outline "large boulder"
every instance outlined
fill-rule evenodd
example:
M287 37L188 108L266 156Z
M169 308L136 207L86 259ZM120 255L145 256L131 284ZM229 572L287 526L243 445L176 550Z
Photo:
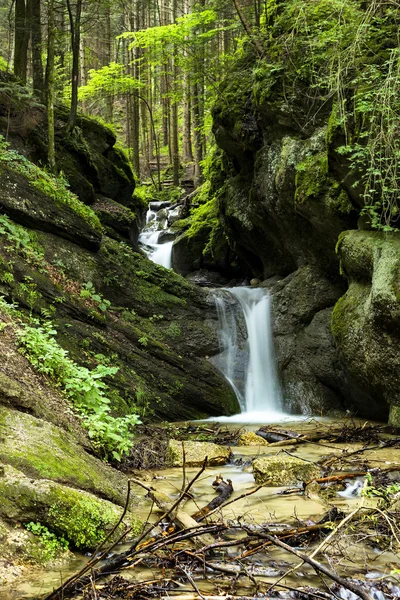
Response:
M260 457L253 461L253 473L255 481L259 485L283 486L306 482L316 478L320 477L321 471L319 467L313 463L292 457L286 454L278 454L278 455L267 457Z
M36 480L25 476L20 471L5 465L3 475L0 479L0 494L2 500L0 504L0 516L12 523L18 523L39 522L51 531L64 538L75 548L95 549L118 524L112 539L116 540L122 533L126 525L133 527L133 535L140 531L142 524L139 518L128 511L123 522L119 523L124 508L86 492L65 486L50 480Z
M171 439L167 449L166 462L169 466L178 467L185 465L193 467L202 466L206 457L208 466L217 466L226 464L230 458L231 452L230 447L224 446L209 442L187 441L183 442Z
M10 409L0 405L0 461L5 464L11 465L29 477L36 479L48 479L98 495L119 505L123 506L126 500L128 485L127 477L104 462L90 454L76 442L75 436L52 424L22 412Z
M387 419L388 414L390 423L400 426L400 355L398 351L398 338L400 330L400 237L398 233L385 233L366 231L348 231L341 236L338 247L342 270L349 282L349 288L336 304L332 316L332 331L342 359L351 377L349 384L353 390L352 399L361 414L381 420Z
M343 371L330 329L330 322L333 306L343 292L343 286L330 280L315 267L305 266L272 285L274 336L278 367L285 400L285 408L294 414L328 414L335 410L343 409L346 385Z

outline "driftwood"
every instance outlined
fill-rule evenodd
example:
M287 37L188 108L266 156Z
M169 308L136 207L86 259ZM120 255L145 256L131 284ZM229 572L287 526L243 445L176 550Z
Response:
M251 530L246 527L243 528L251 535L255 535L260 538L270 542L272 544L279 547L296 556L304 562L312 566L317 573L322 573L340 585L352 592L363 600L374 600L371 595L363 590L357 585L339 576L328 568L307 555L284 543L274 536L264 533L260 533L254 534Z
M233 491L232 481L229 479L225 482L220 474L216 479L213 484L212 484L218 494L218 496L212 500L203 508L192 515L192 518L198 521L203 519L213 511L222 506L231 495L232 495Z

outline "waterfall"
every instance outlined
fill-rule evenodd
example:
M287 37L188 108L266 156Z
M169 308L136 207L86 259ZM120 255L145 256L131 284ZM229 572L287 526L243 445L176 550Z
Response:
M139 241L143 246L150 260L168 269L172 269L172 248L173 242L159 243L159 239L162 229L160 232L160 222L157 217L157 212L151 208L148 209L146 217L146 227L139 236ZM167 225L167 218L164 221L164 231Z
M280 387L277 374L273 344L271 320L271 302L269 294L262 288L237 287L223 290L216 292L215 299L219 320L219 329L220 353L213 362L220 369L231 384L237 395L243 412L240 420L275 419L282 418L282 403ZM239 337L240 317L245 320L245 329L244 336L248 338L245 344L240 343Z

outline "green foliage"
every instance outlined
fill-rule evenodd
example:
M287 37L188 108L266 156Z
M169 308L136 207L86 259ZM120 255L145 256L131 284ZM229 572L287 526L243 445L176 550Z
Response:
M0 55L0 71L7 71L8 69L8 64L4 58Z
M111 97L124 94L137 92L143 85L142 83L130 75L126 73L126 66L123 64L112 62L108 65L106 65L99 69L90 69L88 82L86 85L79 88L79 99L83 100L98 97Z
M44 257L44 251L37 241L37 237L35 233L26 229L22 226L17 224L5 215L0 215L0 236L4 236L9 244L6 246L8 250L20 254L26 259L28 263L33 265L42 270L45 264Z
M0 164L6 165L10 169L22 175L28 179L31 185L46 195L59 205L65 205L70 208L90 225L94 229L101 232L102 228L99 219L93 210L79 200L77 196L70 191L68 187L68 182L62 174L57 177L47 172L43 169L31 162L24 156L13 150L9 150L9 144L5 141L3 136L0 134Z
M38 323L34 326L24 326L18 333L18 338L24 354L38 371L47 375L63 388L67 396L82 416L83 422L96 446L102 451L105 457L111 456L116 460L120 460L122 455L128 452L132 444L130 433L131 427L139 422L138 416L134 414L116 418L111 416L109 407L110 401L106 394L108 387L103 379L116 374L118 368L99 364L93 371L78 365L68 357L68 352L59 346L55 338L56 332L51 323L47 322L42 325Z
M104 312L108 310L111 305L111 302L103 297L100 293L96 292L95 288L92 282L87 282L83 284L83 288L80 294L82 298L90 299L91 301L95 302L97 306L100 310Z
M47 527L38 522L31 522L25 524L25 528L32 533L40 538L40 545L42 546L40 554L40 562L45 562L58 557L59 555L67 550L69 545L68 541L63 537L58 537L53 533L49 531Z
M389 231L397 226L399 218L400 176L398 166L400 155L400 101L398 92L400 81L400 46L398 34L400 7L394 3L383 4L373 1L366 6L354 0L319 0L309 1L289 0L284 3L273 0L268 2L264 28L266 35L266 59L260 60L243 75L248 95L250 90L255 105L263 109L268 103L286 113L287 118L301 124L304 115L304 127L313 122L331 101L335 99L335 130L346 143L334 150L344 156L364 204L364 213L368 216L373 228ZM335 142L332 130L328 135L328 145ZM234 92L235 86L228 86L228 95ZM224 103L228 109L232 101L229 97ZM230 78L240 76L239 68ZM246 95L238 104L246 101ZM248 82L249 72L252 80Z
M181 329L179 325L177 323L173 322L169 325L169 326L166 331L166 333L169 337L174 338L179 337L181 334Z
M374 486L371 474L367 473L366 477L366 481L368 485L363 489L362 493L365 497L372 498L378 498L380 501L380 505L385 508L390 505L391 501L395 495L399 494L400 490L400 483L394 482L388 485L384 486Z

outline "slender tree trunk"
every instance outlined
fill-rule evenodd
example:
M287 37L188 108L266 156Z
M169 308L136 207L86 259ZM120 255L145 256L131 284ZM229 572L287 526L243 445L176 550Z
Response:
M70 21L71 33L71 43L73 60L72 61L72 66L71 81L72 85L71 94L71 103L70 112L67 125L67 132L70 133L74 129L76 122L78 102L79 69L80 61L80 47L81 25L82 0L77 0L75 17L74 19L70 0L67 0L67 4Z
M41 0L31 0L31 24L32 64L33 86L34 91L42 97L44 96L44 82L42 56L42 42L41 19Z
M172 59L173 63L172 67L174 96L172 101L171 122L171 148L173 171L173 183L175 186L179 186L180 180L179 172L180 166L179 143L178 122L178 101L177 96L178 88L177 90L178 82L178 69L176 64L177 58L177 49L175 45ZM176 22L177 14L177 0L173 0L172 9L172 22Z
M111 26L111 9L110 2L107 2L106 9L105 19L106 31L106 45L105 60L105 64L109 64L112 59L112 49ZM113 118L113 113L114 99L113 95L109 94L106 98L106 120L112 124Z
M50 168L54 173L56 171L55 148L55 134L54 105L55 90L54 79L54 65L55 43L55 32L54 9L54 0L48 0L48 29L47 52L46 78L47 86L47 113L48 135L48 160Z
M184 74L184 89L183 112L183 132L182 136L183 144L183 162L192 162L193 160L192 138L191 133L191 104L190 83L188 74Z
M25 0L16 0L15 5L15 39L14 62L14 74L24 83L26 83L27 77L28 50L30 35L30 29L28 23L28 12L30 8Z

